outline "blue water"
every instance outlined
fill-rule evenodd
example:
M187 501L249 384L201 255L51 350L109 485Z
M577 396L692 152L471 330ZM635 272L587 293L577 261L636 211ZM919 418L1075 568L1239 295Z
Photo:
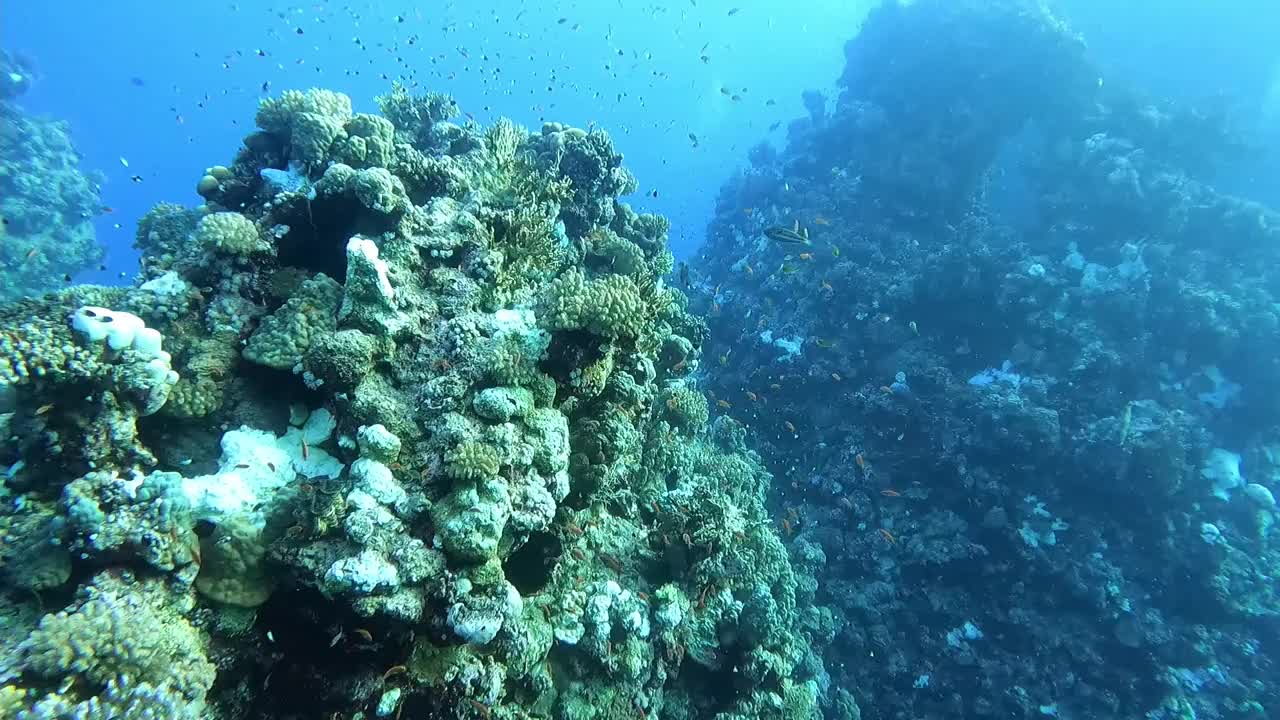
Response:
M767 135L781 140L787 120L803 113L800 91L831 86L843 63L841 51L863 11L859 4L829 0L809 3L802 14L783 4L765 7L724 2L581 2L556 4L554 11L539 3L442 3L432 10L411 2L336 3L216 2L181 5L131 0L122 3L26 4L5 8L0 41L33 59L41 77L21 102L27 109L68 120L86 167L107 172L102 201L114 211L97 219L99 237L109 250L106 272L87 272L77 280L108 283L137 267L131 247L136 220L156 201L199 203L193 187L206 166L228 163L251 125L258 99L285 90L321 86L351 95L357 111L376 111L373 99L396 79L453 95L482 124L503 115L536 130L544 119L608 128L645 194L630 199L638 207L671 217L673 251L682 256L695 251L722 179L743 162L747 148Z

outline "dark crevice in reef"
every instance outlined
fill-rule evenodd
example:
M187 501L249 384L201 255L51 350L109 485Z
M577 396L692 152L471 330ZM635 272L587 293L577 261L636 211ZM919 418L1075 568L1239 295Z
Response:
M539 593L549 581L555 562L563 553L563 548L559 538L549 533L540 533L533 536L507 559L503 567L507 579L525 597Z

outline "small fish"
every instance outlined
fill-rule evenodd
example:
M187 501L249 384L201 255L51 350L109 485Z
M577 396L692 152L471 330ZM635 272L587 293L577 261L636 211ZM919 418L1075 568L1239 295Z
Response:
M54 404L50 403L50 404L43 405L36 409L35 415L40 416L44 415L48 413L54 408Z
M811 252L803 252L798 255L799 260L807 261L812 260L813 256Z
M692 132L687 134L694 148L699 147L699 141L696 135Z
M820 214L813 219L814 224L824 226L829 226L832 222Z
M260 87L262 93L268 93L270 89L270 81L263 81Z
M919 335L919 331L917 323L914 321L910 321L908 324L909 329L911 330L913 334L917 336Z
M143 180L143 176L135 174L130 178L132 182L137 183L141 183Z
M880 491L880 495L887 497L900 497L901 495L897 490L891 489L885 489Z
M309 459L309 447L306 441L305 436L300 438L301 450L301 454L304 461Z
M129 161L125 157L121 156L119 159L119 161L123 167L128 168L130 167Z
M727 12L727 16L732 17L740 12L740 8L734 7Z
M777 101L771 98L766 101L766 106L775 106Z
M781 121L776 121L768 126L768 131L771 132L775 131L781 126Z
M727 366L729 358L729 353L725 353L720 355L718 361L721 366Z
M754 274L754 269L750 264L747 264L743 266L745 271L749 276Z
M727 410L727 409L731 408L731 404L729 402L722 399L717 401L717 407L723 410Z
M700 56L700 60L705 64L709 64L709 63L711 59L708 55L704 54Z
M830 349L834 347L834 343L831 341L824 338L815 338L814 343L819 347L825 349Z
M841 252L838 246L832 246L832 253L833 257L840 257Z
M832 372L830 375L833 381L838 382L842 381L842 376L837 372Z
M857 453L855 456L855 462L856 466L860 469L865 469L866 465L865 459L862 453Z
M821 288L826 291L833 292L833 287L829 281L823 278L820 285Z
M38 249L33 247L26 253L25 258L27 261L33 258L38 254Z
M763 231L766 237L781 243L788 244L808 245L809 242L807 229L801 229L797 220L791 228L783 226L774 226L767 228Z
M235 465L236 469L246 469L250 468L250 465L246 463L242 463Z
M682 286L687 289L691 287L691 283L689 266L684 262L679 263L679 276Z
M897 543L896 538L886 529L881 528L878 532L885 541L892 545L896 545Z
M797 267L791 264L787 263L783 263L780 267L780 271L785 275L793 274L798 271Z
M792 433L792 434L796 433L796 427L792 422L788 420L789 421L784 421L784 426L788 432Z

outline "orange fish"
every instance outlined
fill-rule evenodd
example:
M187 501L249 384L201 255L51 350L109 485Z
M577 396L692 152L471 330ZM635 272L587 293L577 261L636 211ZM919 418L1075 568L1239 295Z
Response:
M724 400L717 400L717 406L721 409L728 409L732 406L730 403Z
M792 535L793 530L792 525L789 519L785 518L782 521L782 525L785 533L788 537Z

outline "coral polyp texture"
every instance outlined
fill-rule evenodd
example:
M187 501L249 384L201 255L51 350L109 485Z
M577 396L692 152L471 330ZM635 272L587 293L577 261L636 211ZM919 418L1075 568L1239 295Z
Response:
M99 188L102 178L81 168L79 153L75 150L67 123L31 115L17 101L30 85L31 73L8 53L0 49L0 71L4 77L0 94L0 218L3 222L0 231L0 302L49 291L66 285L65 277L98 264L106 252L97 239L91 219L102 212Z
M0 668L0 704L17 717L135 717L779 718L815 718L830 689L819 657L829 621L815 604L813 567L794 566L764 507L771 478L728 417L714 421L693 379L707 328L663 277L673 269L665 218L637 213L618 197L636 186L606 132L549 124L532 133L508 121L456 124L457 105L443 94L415 96L399 85L379 101L383 115L358 114L344 94L318 89L263 100L254 131L231 163L192 169L202 206L157 205L140 223L136 242L147 262L134 288L74 287L0 308L0 376L8 408L0 448L9 477L0 533L23 541L1 554L11 583L68 604L60 612L29 606L12 620L22 640Z

